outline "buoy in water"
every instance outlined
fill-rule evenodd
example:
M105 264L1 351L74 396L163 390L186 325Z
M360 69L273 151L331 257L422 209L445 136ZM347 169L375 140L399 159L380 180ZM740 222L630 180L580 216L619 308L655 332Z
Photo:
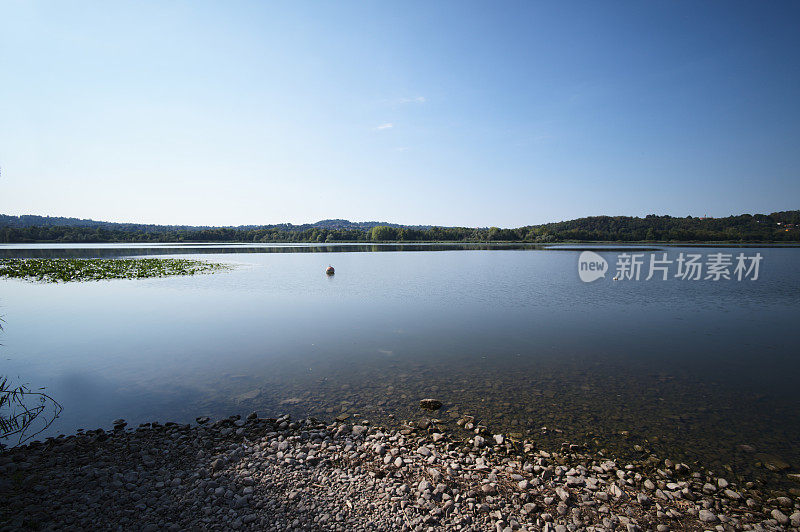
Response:
M329 265L326 270L326 274L329 275L334 275L335 271L333 267Z

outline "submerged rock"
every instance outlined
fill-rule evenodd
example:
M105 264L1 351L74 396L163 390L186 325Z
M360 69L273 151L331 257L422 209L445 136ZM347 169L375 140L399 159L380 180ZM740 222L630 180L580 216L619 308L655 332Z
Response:
M304 401L301 398L297 397L291 397L286 399L285 399L279 404L284 405L296 405Z
M437 410L441 408L443 404L441 401L434 399L429 398L420 400L420 408L433 411Z
M250 391L249 391L239 395L236 398L236 402L239 403L257 398L261 393L261 389L255 389Z
M791 468L790 464L779 457L764 453L759 453L754 456L755 458L762 463L763 467L772 471L779 472L787 470Z

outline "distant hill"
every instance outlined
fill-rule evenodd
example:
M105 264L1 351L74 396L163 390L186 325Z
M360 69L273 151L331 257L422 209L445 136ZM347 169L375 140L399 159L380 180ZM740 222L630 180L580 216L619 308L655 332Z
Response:
M98 221L87 219L30 215L13 216L5 215L0 215L0 227L26 228L31 227L74 227L120 229L125 228L129 229L146 230L151 227L153 230L170 229L207 229L212 226L186 226L142 224Z
M30 215L16 216L0 215L0 242L8 243L21 242L279 242L382 242L387 241L410 242L433 241L466 242L525 242L538 243L584 241L607 242L800 242L800 210L755 215L745 214L723 218L658 216L653 214L643 218L623 216L597 216L511 229L425 226L409 226L384 222L352 222L342 219L331 219L303 225L284 224L226 227L135 224Z
M530 227L538 234L551 236L556 241L668 241L679 242L708 241L743 242L767 242L800 241L800 210L776 212L771 214L745 214L721 218L660 216L652 214L643 218L622 216L596 216Z
M143 232L170 230L205 230L217 228L213 226L163 225L98 221L87 219L30 215L13 216L7 215L0 215L0 227L20 228L41 227L67 227L100 228L114 230L145 231ZM224 228L240 230L263 229L278 229L290 231L301 231L313 228L348 230L358 229L366 231L376 226L401 227L411 227L419 229L428 229L433 226L404 226L387 222L368 221L362 222L353 222L343 219L327 219L312 223L297 225L286 223L282 224L262 225L220 226Z

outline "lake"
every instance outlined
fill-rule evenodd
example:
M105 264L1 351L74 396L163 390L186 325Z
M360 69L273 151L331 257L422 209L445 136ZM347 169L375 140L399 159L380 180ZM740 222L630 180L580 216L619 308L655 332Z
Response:
M421 419L419 399L432 396L445 404L435 415L447 423L466 413L493 430L521 434L548 449L564 441L585 442L625 456L638 444L669 457L781 485L786 476L757 467L755 455L739 446L746 445L800 467L800 363L797 358L800 329L800 248L692 248L656 246L646 249L593 247L613 270L622 252L645 254L642 279L613 281L613 273L587 284L578 275L579 246L558 249L517 245L135 245L0 245L0 257L58 257L185 256L235 265L231 271L188 277L53 284L0 279L2 373L46 391L64 406L63 414L42 437L111 425L115 418L125 418L131 426L153 420L187 422L206 415L215 418L254 411L271 416L287 413L329 420L344 412L382 424ZM758 280L687 280L673 277L680 253L762 255ZM652 250L673 260L668 280L643 280ZM334 276L324 275L329 263L337 268Z

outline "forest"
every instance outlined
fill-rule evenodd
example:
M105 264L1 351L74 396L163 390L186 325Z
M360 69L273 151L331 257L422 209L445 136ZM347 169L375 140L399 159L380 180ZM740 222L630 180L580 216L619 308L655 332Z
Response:
M59 243L164 242L385 242L527 242L531 243L586 242L800 242L800 210L755 215L745 214L721 218L660 216L652 214L645 217L613 216L595 216L560 222L514 228L480 228L424 226L405 226L380 222L350 222L346 220L324 220L315 224L294 225L290 224L228 227L177 226L130 224L63 218L0 215L0 243Z

